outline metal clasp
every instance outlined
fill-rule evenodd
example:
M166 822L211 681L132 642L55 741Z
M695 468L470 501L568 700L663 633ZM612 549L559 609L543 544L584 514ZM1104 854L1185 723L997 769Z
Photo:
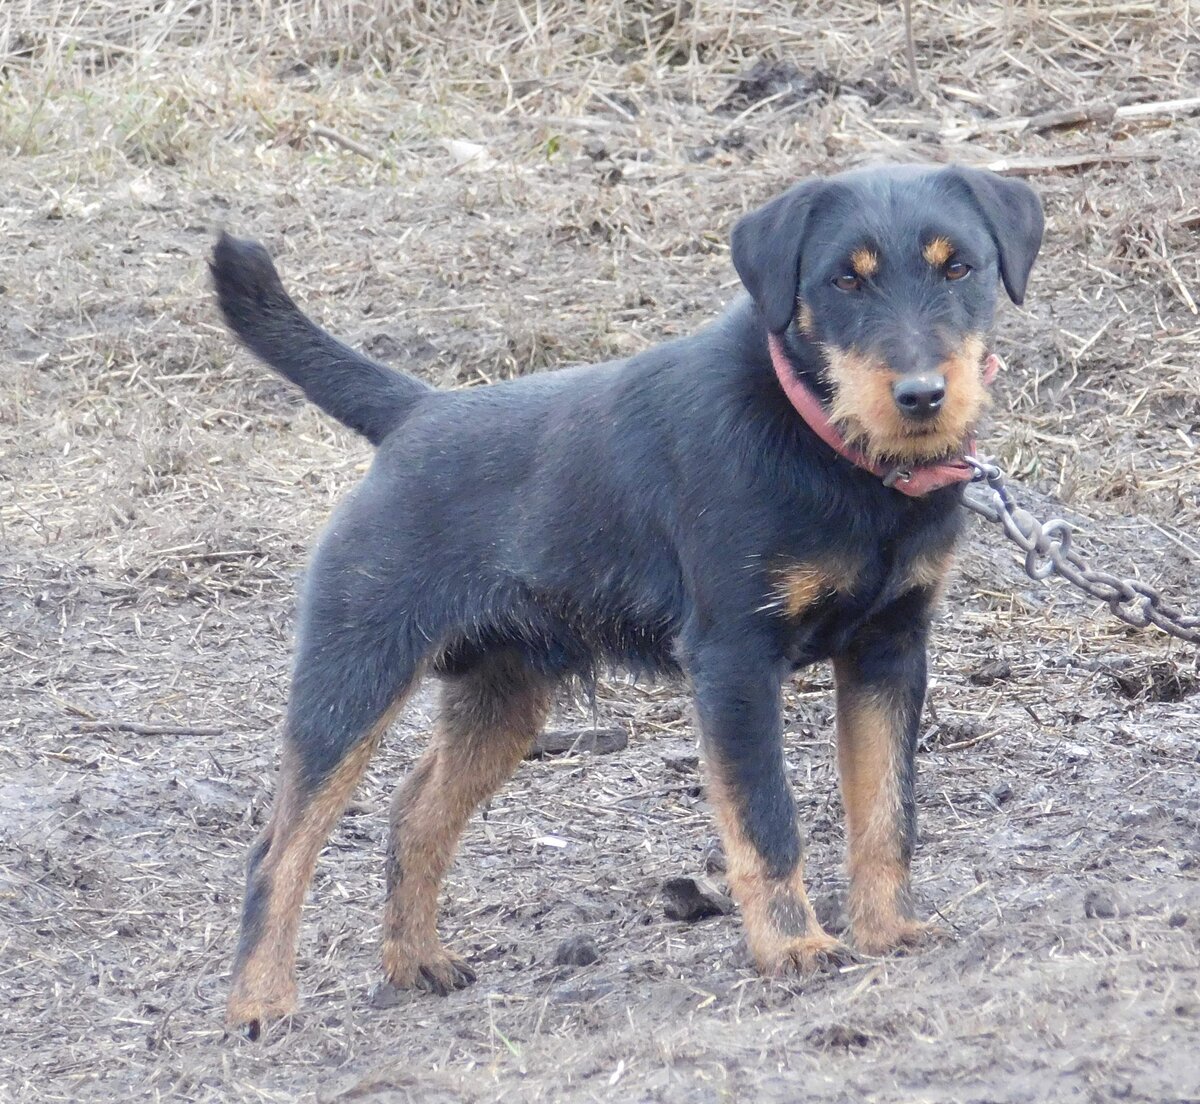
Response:
M981 460L976 455L965 455L960 459L975 471L970 482L981 482L986 481L992 484L1002 481L1003 476L1001 470L997 465Z

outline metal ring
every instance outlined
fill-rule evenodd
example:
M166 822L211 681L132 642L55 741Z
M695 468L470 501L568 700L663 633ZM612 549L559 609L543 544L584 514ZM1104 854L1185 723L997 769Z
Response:
M1054 560L1040 549L1036 547L1026 553L1024 564L1024 569L1027 575L1034 580L1041 581L1054 574L1056 567Z
M1020 508L1006 510L1002 518L1005 531L1011 539L1027 552L1037 549L1037 536L1039 528L1036 519L1026 511Z

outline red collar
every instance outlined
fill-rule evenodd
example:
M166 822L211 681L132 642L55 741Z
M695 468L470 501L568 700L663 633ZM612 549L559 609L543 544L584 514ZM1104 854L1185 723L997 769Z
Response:
M849 445L843 435L830 420L818 398L796 375L788 360L779 336L771 332L768 336L769 350L778 381L792 405L808 425L828 446L845 459L880 478L885 484L911 497L920 497L953 484L971 480L975 470L961 458L911 467L889 466L870 460L866 455ZM984 383L990 385L1002 366L1001 358L989 353L983 368ZM964 442L963 453L968 456L975 456L975 443L972 438Z

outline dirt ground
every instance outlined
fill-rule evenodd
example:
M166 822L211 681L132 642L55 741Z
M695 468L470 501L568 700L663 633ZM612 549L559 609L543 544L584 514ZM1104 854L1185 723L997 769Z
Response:
M220 226L268 242L298 298L345 339L443 386L466 386L557 365L625 354L698 326L738 292L726 245L733 219L799 177L878 159L958 160L1026 173L1045 199L1049 231L1024 310L1004 309L994 345L1008 363L983 440L1033 510L1078 521L1085 554L1200 608L1200 212L1197 117L1184 109L1101 118L1068 129L1022 129L1020 118L1071 104L1175 101L1200 90L1200 15L1190 3L915 3L919 94L910 93L899 5L864 3L483 5L331 4L225 5L10 3L0 14L0 739L0 1100L399 1101L1200 1101L1200 678L1195 649L1131 630L1059 583L1032 584L994 530L973 522L937 632L920 770L919 903L949 934L911 957L863 961L804 982L765 982L751 970L736 914L686 925L663 916L662 882L711 866L713 829L680 688L603 682L596 705L564 700L553 726L623 730L627 748L530 761L470 829L443 902L441 931L477 967L479 983L449 997L374 998L386 800L424 744L427 693L398 722L321 861L301 936L301 1012L254 1043L224 1031L222 1017L245 853L269 802L286 687L293 599L308 545L369 454L228 340L208 295L203 258ZM842 825L831 747L831 683L825 669L805 672L787 688L788 761L810 845L810 885L830 926L840 927ZM595 943L595 963L560 967L555 953L571 938Z

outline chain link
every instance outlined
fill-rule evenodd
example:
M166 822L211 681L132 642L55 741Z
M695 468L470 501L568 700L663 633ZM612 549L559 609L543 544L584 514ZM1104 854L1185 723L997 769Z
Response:
M968 509L1003 528L1005 535L1025 552L1024 569L1031 578L1040 581L1054 575L1060 576L1084 592L1106 603L1114 615L1131 626L1142 628L1154 625L1171 635L1200 645L1200 616L1189 615L1165 601L1159 592L1145 583L1092 568L1072 547L1072 529L1068 523L1060 519L1041 522L1014 502L1009 494L1000 467L968 455L965 460L975 471L972 484L986 484L987 490L982 498L967 492L962 502Z

